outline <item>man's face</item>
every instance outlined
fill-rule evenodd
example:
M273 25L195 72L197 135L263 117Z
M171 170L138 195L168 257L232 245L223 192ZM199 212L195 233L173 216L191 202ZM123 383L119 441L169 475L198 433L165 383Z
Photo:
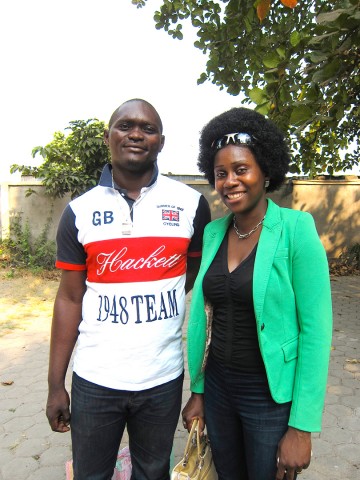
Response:
M111 153L111 162L113 167L130 172L140 174L152 169L154 163L157 159L158 153L162 150L164 143L164 137L161 131L161 125L160 120L156 112L152 107L145 103L140 101L132 101L124 104L119 108L111 125L108 131L105 132L105 141L108 145Z

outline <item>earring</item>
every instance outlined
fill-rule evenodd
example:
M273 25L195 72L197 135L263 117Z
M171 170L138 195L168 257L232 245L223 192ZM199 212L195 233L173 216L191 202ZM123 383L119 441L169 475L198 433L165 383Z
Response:
M270 182L271 181L267 180L265 182L265 189L269 187Z

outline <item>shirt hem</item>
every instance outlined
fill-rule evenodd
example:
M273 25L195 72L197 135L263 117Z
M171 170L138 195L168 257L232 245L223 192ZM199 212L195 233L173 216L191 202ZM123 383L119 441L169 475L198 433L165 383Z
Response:
M145 390L162 385L179 377L182 373L184 369L183 366L172 373L165 376L160 377L156 376L151 380L141 383L136 384L125 382L117 381L113 381L113 379L104 379L104 375L92 375L87 372L82 372L81 369L74 369L74 372L80 377L90 382L100 386L116 390L135 391L141 391Z

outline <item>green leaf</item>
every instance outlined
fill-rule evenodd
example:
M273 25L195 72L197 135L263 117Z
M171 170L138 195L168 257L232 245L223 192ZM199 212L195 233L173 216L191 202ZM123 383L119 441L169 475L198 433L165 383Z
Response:
M340 61L337 57L334 60L320 69L315 72L311 80L315 83L320 83L328 82L335 78L337 75L341 66Z
M310 53L310 58L311 62L317 64L325 61L328 59L328 55L326 52L320 51L314 51Z
M295 47L299 44L301 40L301 36L299 32L297 31L293 31L290 36L290 42L293 47Z
M334 22L338 20L340 16L344 14L344 13L348 13L348 11L343 9L337 9L339 10L335 10L328 12L324 13L320 13L316 18L316 19L319 24L328 23Z
M269 53L263 57L263 64L268 68L275 68L279 65L280 61L280 59L276 51Z
M264 99L265 101L267 98L266 92L265 92L261 89L257 87L254 88L248 92L249 97L255 104L259 105L264 103Z
M266 102L260 105L257 105L256 110L257 111L263 115L267 116L269 113L271 109L271 102Z
M309 40L309 45L316 45L323 42L324 40L327 41L337 34L337 32L329 32L322 35L319 35L314 37Z
M281 60L284 60L286 57L286 50L284 46L283 46L276 48L276 51Z
M204 73L202 73L198 79L197 82L198 85L203 84L208 78L206 74Z
M312 116L312 112L311 108L305 105L300 105L297 107L293 108L290 118L290 123L295 126L299 126L306 123Z

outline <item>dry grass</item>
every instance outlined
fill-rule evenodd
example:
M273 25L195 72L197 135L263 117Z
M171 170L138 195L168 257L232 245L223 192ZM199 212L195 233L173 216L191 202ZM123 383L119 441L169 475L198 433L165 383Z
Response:
M30 272L14 272L7 270L1 270L0 275L0 336L18 328L25 328L31 322L40 318L49 319L52 315L53 304L59 282L58 274L48 275L49 278L32 275Z

